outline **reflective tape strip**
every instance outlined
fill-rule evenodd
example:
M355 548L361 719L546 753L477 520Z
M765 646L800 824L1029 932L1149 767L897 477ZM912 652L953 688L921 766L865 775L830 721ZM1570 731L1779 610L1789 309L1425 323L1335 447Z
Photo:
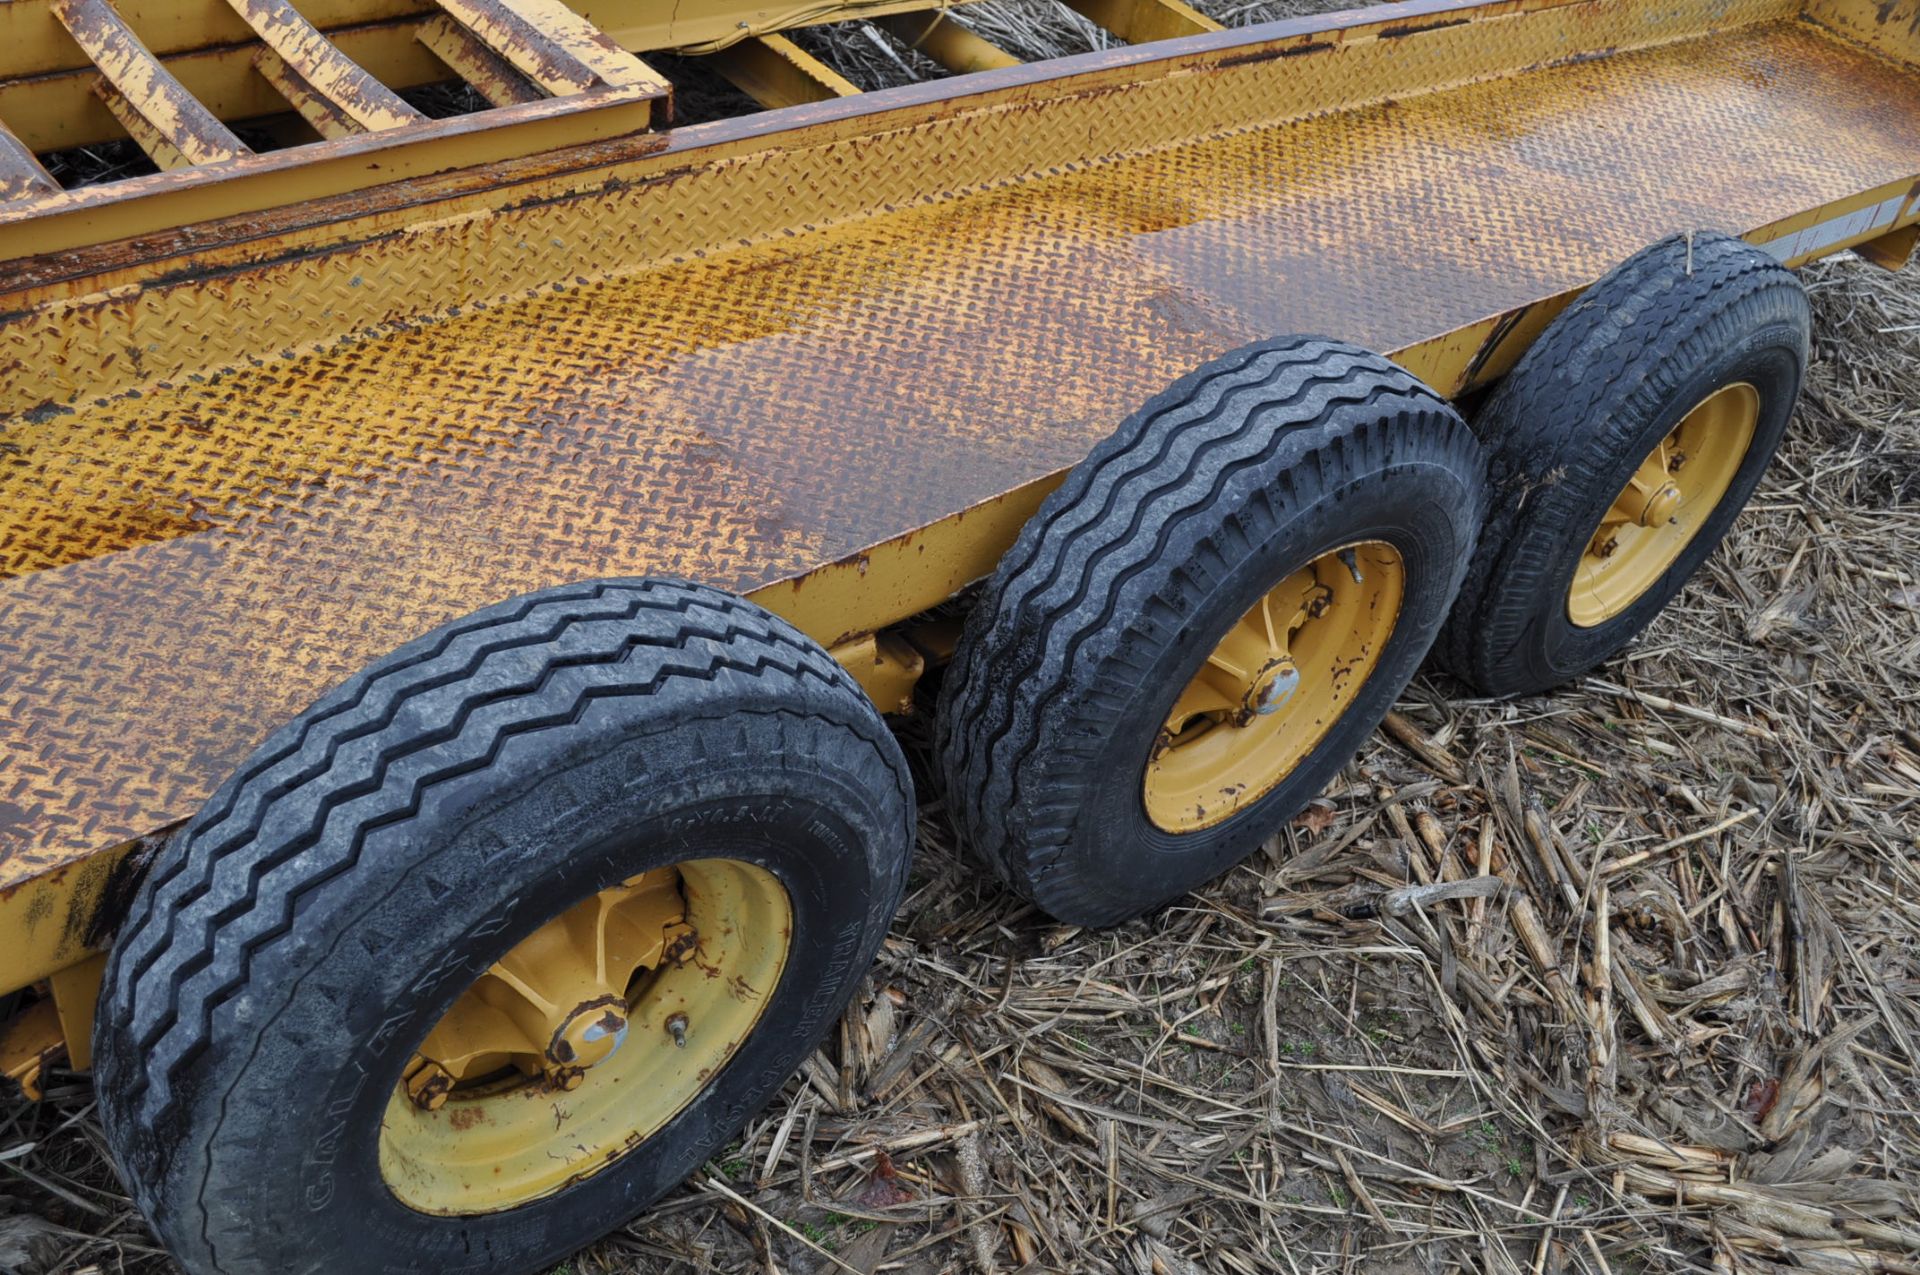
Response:
M1834 217L1760 245L1778 260L1784 262L1821 252L1879 230L1892 227L1899 219L1909 197L1903 194L1849 213Z

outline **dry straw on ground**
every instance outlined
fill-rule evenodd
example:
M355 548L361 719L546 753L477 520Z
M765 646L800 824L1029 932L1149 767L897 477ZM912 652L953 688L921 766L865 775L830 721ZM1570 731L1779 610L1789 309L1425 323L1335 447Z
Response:
M576 1275L607 1272L1337 1272L1920 1271L1920 532L1920 270L1892 277L1847 259L1805 273L1816 307L1816 358L1800 416L1766 483L1720 554L1631 652L1579 686L1513 703L1471 702L1442 678L1418 680L1391 723L1330 791L1250 864L1157 916L1106 933L1062 929L1020 905L953 845L943 811L929 801L911 894L864 995L780 1101L664 1205L563 1267ZM58 1078L45 1106L0 1106L0 1272L167 1271L111 1174L85 1080ZM902 729L923 762L923 726Z

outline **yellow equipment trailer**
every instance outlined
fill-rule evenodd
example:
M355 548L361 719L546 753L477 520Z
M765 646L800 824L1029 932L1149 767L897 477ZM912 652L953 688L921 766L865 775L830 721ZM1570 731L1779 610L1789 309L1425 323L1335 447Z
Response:
M1228 31L1176 0L1072 0L1115 47L1028 65L984 37L964 6L873 0L786 11L734 0L7 0L0 8L0 906L1 1068L33 1093L51 1062L96 1069L107 1134L139 1205L189 1271L534 1270L644 1207L704 1160L790 1076L857 987L905 886L914 783L881 716L933 704L941 793L965 839L1011 884L1063 919L1109 924L1179 895L1253 848L1331 777L1428 655L1487 693L1539 691L1617 652L1686 580L1751 494L1791 412L1806 354L1806 306L1789 268L1847 247L1893 268L1920 234L1920 9L1914 0L1425 0ZM807 23L865 19L938 74L865 93L807 51ZM675 93L723 82L767 109L677 124ZM82 181L100 153L136 171Z

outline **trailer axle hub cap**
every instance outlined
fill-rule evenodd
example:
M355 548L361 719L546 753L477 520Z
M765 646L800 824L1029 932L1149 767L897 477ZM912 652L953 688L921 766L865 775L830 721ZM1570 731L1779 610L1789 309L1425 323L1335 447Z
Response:
M1263 716L1279 711L1299 688L1301 675L1297 666L1289 655L1271 662L1259 675L1246 701L1248 712Z
M1306 756L1344 712L1376 665L1397 621L1405 587L1405 567L1398 550L1383 541L1367 541L1322 554L1271 589L1221 637L1169 711L1146 764L1143 793L1147 813L1157 827L1170 832L1190 831L1218 824L1269 792Z
M1644 457L1590 536L1568 589L1568 616L1577 627L1594 627L1620 615L1658 583L1702 528L1733 482L1750 448L1758 423L1760 397L1753 385L1741 382L1723 387L1700 402Z
M1645 527L1657 527L1668 524L1677 513L1683 498L1681 491L1674 483L1668 482L1647 498L1643 509L1637 520L1638 525Z
M678 1114L711 1082L746 1039L771 999L787 960L793 918L785 890L768 871L738 860L700 860L644 873L585 899L534 930L473 981L419 1045L385 1111L379 1145L380 1172L397 1198L420 1212L454 1215L499 1211L548 1195L615 1162Z
M548 1061L555 1066L591 1067L611 1056L625 1040L628 1029L624 998L610 997L580 1007L561 1026L547 1052Z

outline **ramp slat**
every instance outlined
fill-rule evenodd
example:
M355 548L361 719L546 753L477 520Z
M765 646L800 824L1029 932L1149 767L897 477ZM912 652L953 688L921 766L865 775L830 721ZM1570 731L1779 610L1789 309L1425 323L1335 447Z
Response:
M0 121L0 204L58 193L59 186L39 163L30 149Z
M253 28L291 74L273 80L294 107L326 137L343 136L355 131L380 131L422 122L427 118L344 54L285 0L229 0L230 7Z
M253 60L256 69L322 138L331 139L357 135L368 131L271 49L261 48L255 54Z
M951 72L961 74L1020 65L1019 59L980 36L943 11L881 16L872 21L909 47L924 54Z
M442 9L552 96L577 94L601 87L644 89L664 95L670 87L660 76L560 0L441 0Z
M172 171L194 166L194 162L173 141L142 114L127 97L102 78L93 82L92 91L126 132L162 171Z
M171 75L106 0L52 0L55 15L99 70L105 87L116 96L100 95L112 110L117 96L121 110L114 111L125 126L131 117L139 122L127 129L163 167L167 166L153 148L157 144L184 164L206 164L245 156L251 152Z
M709 56L705 59L737 87L768 109L773 109L855 95L857 87L784 36L770 35L741 41Z
M1220 30L1221 25L1178 0L1065 0L1069 7L1132 45Z
M425 47L496 107L539 100L545 95L522 73L449 16L443 15L420 25L415 34Z

